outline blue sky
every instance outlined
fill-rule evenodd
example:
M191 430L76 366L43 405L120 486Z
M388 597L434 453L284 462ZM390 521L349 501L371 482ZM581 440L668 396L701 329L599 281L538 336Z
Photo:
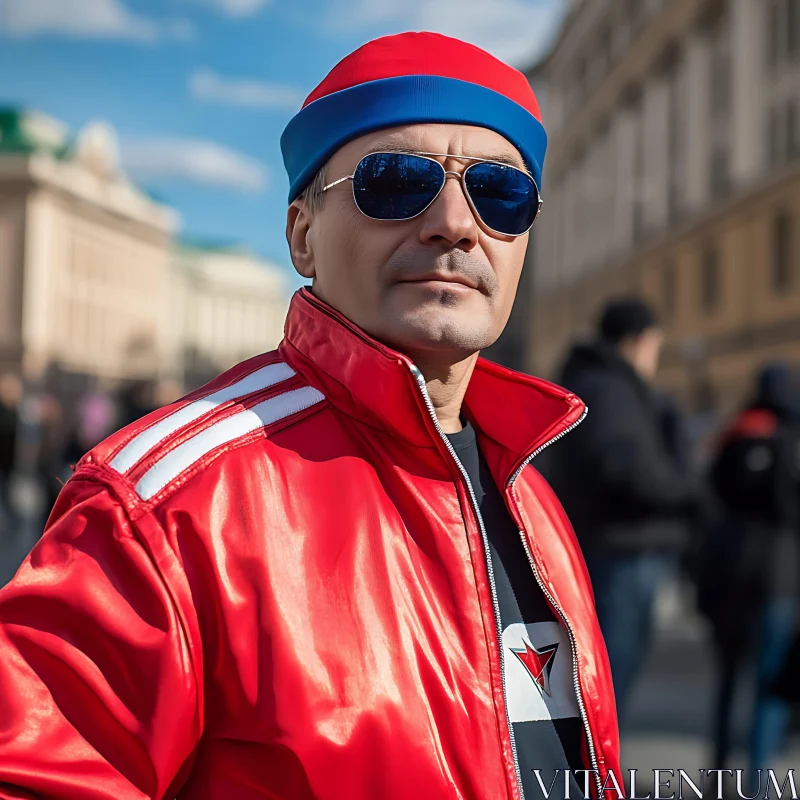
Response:
M562 13L563 0L0 0L0 105L19 105L43 111L77 129L91 120L103 120L117 129L124 168L136 182L179 210L182 220L182 236L240 243L292 273L284 236L287 184L279 148L280 132L308 94L341 57L375 36L407 30L435 30L469 40L522 68L543 53Z

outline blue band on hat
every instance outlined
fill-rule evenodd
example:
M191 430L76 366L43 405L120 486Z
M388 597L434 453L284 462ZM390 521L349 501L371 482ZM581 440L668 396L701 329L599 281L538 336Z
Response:
M281 148L290 183L289 202L294 201L311 182L319 170L340 147L359 136L384 128L421 123L444 123L473 125L493 130L502 135L518 149L540 189L547 139L543 125L526 109L504 95L474 83L439 76L415 75L369 81L317 99L293 117L281 135Z

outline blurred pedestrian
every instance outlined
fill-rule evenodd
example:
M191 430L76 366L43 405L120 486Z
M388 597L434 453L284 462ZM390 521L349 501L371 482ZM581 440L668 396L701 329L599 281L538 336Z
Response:
M5 373L0 378L0 527L4 528L11 524L12 506L10 496L10 483L15 464L18 425L19 421L19 406L22 395L22 385L21 380L15 373Z
M570 351L559 382L582 398L590 410L586 421L569 437L552 448L545 472L570 517L581 544L593 583L599 620L608 648L618 708L620 714L649 647L655 598L664 578L669 576L687 543L690 516L699 506L702 495L699 482L688 470L676 406L657 395L650 385L656 373L664 335L651 308L636 297L615 299L602 311L596 341L578 344Z
M115 427L117 412L115 405L106 391L87 391L80 400L77 411L77 419L67 439L59 460L59 476L62 483L69 479L76 464L91 449L112 433Z
M44 518L35 526L37 532L51 510L61 488L68 477L63 474L63 466L62 455L64 447L64 423L66 412L61 398L54 392L43 392L37 396L35 406L36 445L35 454L37 473L42 495L40 502L39 516Z
M751 770L765 768L784 742L790 720L790 706L772 692L772 685L788 654L797 621L800 574L798 530L800 523L800 390L796 377L786 365L776 364L764 368L759 375L755 397L724 431L711 470L712 482L723 508L723 520L712 532L704 549L700 573L698 600L701 609L711 621L720 664L720 676L715 715L715 766L723 766L731 748L731 716L737 685L749 656L755 653L756 672L755 703L749 745Z
M118 402L119 410L119 427L124 427L135 422L153 411L157 408L156 401L157 388L154 381L146 380L137 380L123 387L119 394Z

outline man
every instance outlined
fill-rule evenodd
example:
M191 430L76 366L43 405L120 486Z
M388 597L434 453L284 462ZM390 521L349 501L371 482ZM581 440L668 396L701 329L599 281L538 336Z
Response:
M279 350L241 364L195 393L113 436L83 459L52 514L44 539L0 598L0 777L10 798L27 791L62 798L262 798L340 800L537 797L554 782L552 797L581 795L567 769L595 770L586 782L595 797L618 762L617 728L610 674L583 561L568 523L544 481L527 464L535 453L579 422L585 406L569 392L478 360L478 352L497 338L508 319L538 198L545 139L535 99L524 76L473 46L435 34L414 33L379 39L362 47L334 68L287 127L281 143L291 183L287 232L293 264L312 284L294 297Z
M688 520L699 499L699 484L681 467L674 435L668 435L661 412L662 404L650 386L657 370L664 335L651 309L636 297L611 300L601 314L596 342L574 346L560 376L561 383L579 395L591 410L586 422L573 434L549 452L550 462L545 472L574 525L592 577L598 613L611 664L618 710L622 710L649 644L654 600L662 578L687 542Z
M711 482L722 505L722 519L706 539L700 558L698 604L712 624L719 663L719 681L715 719L715 764L724 765L731 752L733 703L751 657L755 664L755 704L749 738L751 781L756 780L757 770L768 768L786 741L791 715L790 705L773 691L773 683L783 668L797 626L800 553L798 534L800 523L800 395L796 378L788 365L774 362L760 370L751 402L729 422L722 434L710 470ZM796 671L791 673L791 682L796 684Z
M22 395L22 384L18 376L12 373L6 373L0 376L0 529L7 537L13 534L11 521L13 516L10 489L10 484L15 465L19 411L19 407Z

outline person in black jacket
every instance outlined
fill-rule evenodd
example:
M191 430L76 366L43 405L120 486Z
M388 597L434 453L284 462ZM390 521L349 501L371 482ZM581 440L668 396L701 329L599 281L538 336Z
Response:
M574 346L558 381L583 399L588 405L588 417L571 435L552 447L544 471L569 515L584 552L593 583L599 620L608 648L618 707L620 713L649 646L654 601L659 585L688 541L688 518L701 500L700 484L683 465L673 436L676 424L674 405L663 403L650 386L657 369L663 334L651 309L641 300L624 298L611 302L602 313L596 342ZM672 416L666 421L662 413L666 408Z
M774 693L774 683L789 653L798 618L798 593L800 583L800 391L796 377L786 365L775 364L765 367L759 374L755 398L725 427L711 469L711 481L724 510L722 522L712 530L704 547L698 586L698 605L711 621L720 665L720 678L715 719L715 764L723 766L731 748L731 712L737 683L751 654L756 656L756 700L749 741L751 773L755 781L756 770L772 766L768 763L784 742L790 720L790 705Z
M18 376L12 373L0 374L0 539L6 528L11 528L13 523L13 516L10 492L10 481L14 470L16 454L16 446L19 422L19 407L22 395L22 383Z

